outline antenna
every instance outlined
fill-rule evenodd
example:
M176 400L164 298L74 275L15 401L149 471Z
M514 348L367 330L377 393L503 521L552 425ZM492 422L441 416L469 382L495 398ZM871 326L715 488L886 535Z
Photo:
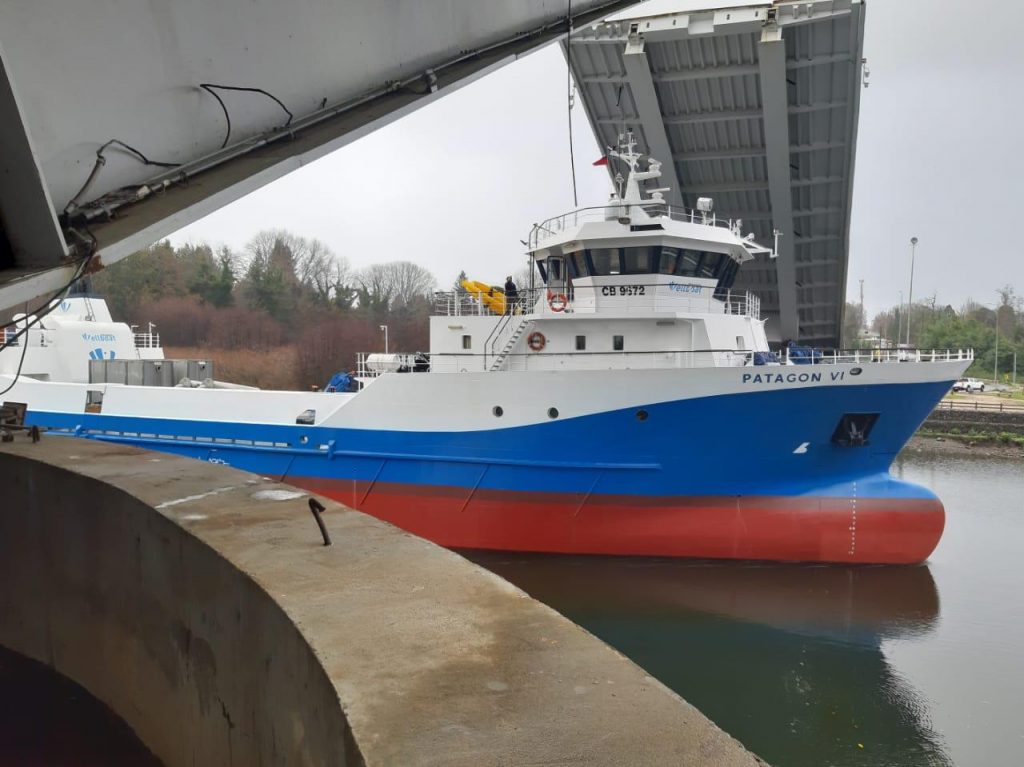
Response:
M572 111L574 99L573 94L571 40L573 27L572 22L572 2L569 0L568 5L566 24L566 51L567 79L566 83L567 93L567 107L568 127L569 149L574 203L574 207L578 206L578 201L573 143Z

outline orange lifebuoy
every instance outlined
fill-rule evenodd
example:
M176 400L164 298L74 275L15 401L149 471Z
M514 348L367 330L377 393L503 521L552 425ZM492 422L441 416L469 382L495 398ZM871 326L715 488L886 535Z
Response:
M546 345L546 339L542 332L534 331L527 337L527 343L529 348L534 351L540 351L544 349Z
M565 311L568 305L568 299L566 295L561 293L557 294L549 294L548 300L549 306L553 312L561 312Z

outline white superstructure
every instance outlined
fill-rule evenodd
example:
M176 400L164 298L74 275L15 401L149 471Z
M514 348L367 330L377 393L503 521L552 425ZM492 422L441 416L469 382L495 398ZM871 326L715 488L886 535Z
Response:
M631 133L622 137L622 150L610 153L628 175L617 178L619 188L606 205L573 211L536 225L528 238L531 258L545 285L524 287L505 307L501 318L478 296L462 291L436 294L436 315L431 320L431 371L573 370L737 366L752 363L754 352L769 352L758 298L752 294L730 290L740 264L771 252L742 236L742 222L717 220L711 199L701 199L698 212L669 206L663 200L664 189L654 189L645 197L639 183L660 178L662 164L650 158L644 171Z
M6 345L0 352L0 374L17 375L37 380L82 383L89 383L89 361L108 360L163 360L163 352L158 335L152 332L152 326L146 333L138 333L126 323L113 321L105 301L87 296L72 296L61 300L41 320L31 315L15 314L13 325L3 330L0 338Z

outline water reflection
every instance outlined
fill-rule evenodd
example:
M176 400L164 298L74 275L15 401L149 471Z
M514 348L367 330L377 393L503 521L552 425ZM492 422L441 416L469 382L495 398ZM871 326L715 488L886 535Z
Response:
M922 637L934 630L940 611L939 593L928 567L836 567L469 552L467 556L526 590L620 650L699 708L770 763L778 765L940 765L951 763L930 723L926 703L891 667L881 649L882 640Z

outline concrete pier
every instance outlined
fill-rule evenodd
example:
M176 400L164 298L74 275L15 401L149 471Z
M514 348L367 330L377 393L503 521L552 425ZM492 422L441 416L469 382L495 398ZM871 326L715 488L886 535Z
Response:
M82 685L113 709L168 767L199 765L648 765L754 765L762 763L698 712L623 656L512 585L456 555L365 515L326 501L324 519L334 544L324 547L304 492L221 466L109 444L46 435L38 445L21 436L0 448L0 644L39 660Z

